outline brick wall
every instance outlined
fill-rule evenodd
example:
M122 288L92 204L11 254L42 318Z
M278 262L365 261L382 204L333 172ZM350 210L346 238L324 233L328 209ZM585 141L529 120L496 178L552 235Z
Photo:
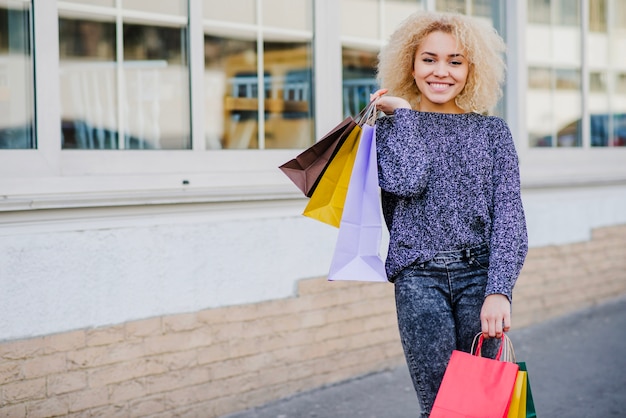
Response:
M607 227L594 230L590 241L566 245L535 248L530 249L526 262L514 290L513 311L514 326L522 327L598 303L608 298L626 293L626 225Z
M83 330L0 344L0 417L102 416L107 417L217 417L307 390L404 363L396 327L393 287L387 284L329 283L320 278L300 281L297 297L260 303L147 319L104 328ZM531 249L514 294L514 326L521 327L578 309L626 292L626 229L626 225L595 230L591 242Z

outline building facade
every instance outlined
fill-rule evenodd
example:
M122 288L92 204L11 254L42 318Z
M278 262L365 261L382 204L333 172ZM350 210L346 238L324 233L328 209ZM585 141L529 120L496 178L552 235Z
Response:
M508 43L505 95L493 112L508 120L518 149L531 250L515 292L514 319L520 327L626 292L626 55L626 0L169 0L0 0L0 331L0 416L219 416L302 391L403 363L394 314L392 285L325 282L337 230L299 215L307 202L277 167L311 144L346 116L358 113L375 87L376 55L397 24L410 13L421 10L457 11L479 17L494 26Z

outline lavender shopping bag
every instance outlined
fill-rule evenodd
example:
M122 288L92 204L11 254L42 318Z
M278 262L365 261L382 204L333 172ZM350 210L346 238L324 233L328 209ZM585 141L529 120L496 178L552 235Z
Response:
M328 277L329 280L346 280L380 282L387 282L384 262L380 255L380 249L382 237L382 213L378 182L378 173L375 138L375 126L364 124L351 176L339 229L337 241Z

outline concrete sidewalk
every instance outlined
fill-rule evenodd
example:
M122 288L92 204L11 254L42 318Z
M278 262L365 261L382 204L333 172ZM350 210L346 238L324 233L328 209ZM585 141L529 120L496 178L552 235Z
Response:
M511 332L510 336L514 344L518 360L527 362L538 418L593 418L626 417L626 295L597 306L580 311L568 316ZM419 413L418 403L406 367L396 369L367 376L305 393L250 410L228 415L228 418L301 418L309 417L326 418L404 418L417 417Z

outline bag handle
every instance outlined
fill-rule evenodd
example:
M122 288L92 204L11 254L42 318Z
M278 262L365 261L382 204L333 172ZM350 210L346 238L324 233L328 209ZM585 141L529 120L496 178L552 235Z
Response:
M511 362L516 363L516 358L515 353L512 342L508 336L504 333L502 334L501 343L498 352L495 359L499 361ZM484 339L483 333L478 333L474 338L472 345L471 351L472 355L481 356L481 350ZM476 351L474 351L474 347L476 347Z
M374 120L376 119L377 113L375 105L375 99L370 101L368 105L359 113L355 119L357 125L361 126L366 123L372 125Z

